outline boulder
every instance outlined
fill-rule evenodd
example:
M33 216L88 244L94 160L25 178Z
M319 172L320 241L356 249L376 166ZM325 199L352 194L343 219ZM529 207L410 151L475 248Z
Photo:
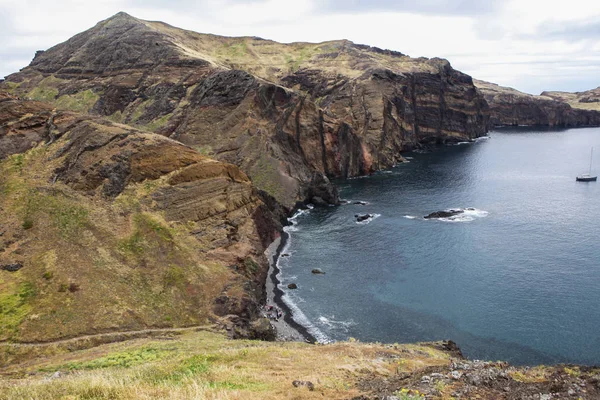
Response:
M297 289L297 284L293 283L291 283L287 285L288 289Z
M299 387L304 387L308 388L309 391L313 391L314 389L314 385L313 383L309 381L304 381L296 380L292 382L292 384L293 386L298 388Z
M20 263L13 263L9 264L5 264L0 266L0 269L3 270L10 272L15 272L21 269L24 266Z

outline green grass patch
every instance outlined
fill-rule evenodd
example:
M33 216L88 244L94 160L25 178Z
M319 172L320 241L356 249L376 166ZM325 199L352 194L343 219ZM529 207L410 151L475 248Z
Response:
M55 101L55 105L59 108L66 109L82 113L86 113L95 105L99 98L99 95L95 93L90 89L71 95L65 95L61 96Z
M164 225L148 214L144 213L140 213L133 216L134 226L133 233L128 237L120 241L118 246L120 251L139 256L148 250L153 248L157 248L161 245L171 245L173 241L173 234L172 229Z
M168 123L168 122L173 115L172 113L171 113L156 119L145 125L146 129L153 132L161 128Z
M57 367L53 367L51 370L45 369L40 370L45 371L68 370L72 371L77 370L88 370L110 368L128 368L136 365L159 360L165 357L170 351L163 348L150 346L123 352L111 354L94 360L77 362L71 362Z
M265 191L272 196L279 200L279 195L283 195L283 189L279 183L279 173L271 160L264 155L261 156L250 170L250 177L255 186Z
M174 287L181 286L187 283L185 271L181 267L177 266L171 266L166 271L163 279L165 287Z
M32 310L29 300L36 296L36 292L35 288L30 282L23 282L16 287L16 290L11 291L5 289L0 295L0 337L10 336L14 334L20 324Z
M204 146L196 146L193 148L201 154L207 156L211 155L213 151L211 146L207 145L202 145Z

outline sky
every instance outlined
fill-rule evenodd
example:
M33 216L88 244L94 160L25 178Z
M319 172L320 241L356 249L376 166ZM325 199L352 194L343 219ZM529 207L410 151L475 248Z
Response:
M395 50L414 57L440 57L448 59L454 67L476 78L512 87L528 93L537 94L544 90L583 91L600 86L600 0L370 0L296 0L292 1L260 0L52 0L0 0L0 77L13 73L29 64L36 50L43 50L61 42L120 11L124 11L138 18L163 21L175 26L199 32L231 36L257 36L282 42L304 41L315 42L338 39L348 39L357 43Z

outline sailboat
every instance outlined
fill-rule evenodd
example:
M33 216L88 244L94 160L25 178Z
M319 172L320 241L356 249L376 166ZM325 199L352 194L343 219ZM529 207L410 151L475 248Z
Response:
M586 182L597 181L597 176L592 176L591 174L593 155L593 146L591 150L590 160L590 164L588 173L585 173L580 175L576 177L576 181Z

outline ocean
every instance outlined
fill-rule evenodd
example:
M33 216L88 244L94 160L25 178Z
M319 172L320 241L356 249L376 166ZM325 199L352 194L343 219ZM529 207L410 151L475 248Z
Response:
M287 228L290 238L278 261L283 299L294 312L294 318L321 342L350 339L396 343L450 339L458 343L466 357L475 359L508 361L515 364L528 364L568 362L600 365L600 183L575 182L576 175L587 171L591 146L597 146L596 171L600 170L600 128L545 130L517 128L494 131L476 142L444 147L431 152L407 154L408 162L368 177L337 181L341 197L350 202L340 206L314 208L297 213ZM429 213L453 208L470 209L449 219L423 219ZM355 214L373 214L370 219L357 224ZM288 283L297 283L298 290L287 289ZM320 268L325 274L311 274L313 268Z

